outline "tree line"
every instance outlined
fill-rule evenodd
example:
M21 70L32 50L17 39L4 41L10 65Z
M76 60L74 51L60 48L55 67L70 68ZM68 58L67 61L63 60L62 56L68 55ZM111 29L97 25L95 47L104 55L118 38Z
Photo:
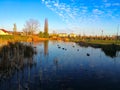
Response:
M29 21L28 19L24 25L23 31L26 36L30 35L34 35L37 31L39 31L38 35L40 36L38 37L47 38L49 37L49 34L46 32L44 32L40 31L40 24L38 20L33 19L29 19Z

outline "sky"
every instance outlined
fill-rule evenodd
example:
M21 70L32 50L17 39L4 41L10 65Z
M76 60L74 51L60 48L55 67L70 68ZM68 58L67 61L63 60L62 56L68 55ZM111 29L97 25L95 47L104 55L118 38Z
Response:
M120 0L0 0L0 28L3 28L8 30L11 31L13 30L13 24L16 23L18 32L19 31L23 31L22 30L24 27L26 21L30 19L34 19L39 21L40 25L40 31L43 31L44 29L44 21L46 17L48 19L49 27L49 32L52 33L53 31L57 33L74 33L84 35L82 34L89 35L101 35L103 30L103 34L106 35L112 35L117 33L118 30L120 32L119 28L120 24Z

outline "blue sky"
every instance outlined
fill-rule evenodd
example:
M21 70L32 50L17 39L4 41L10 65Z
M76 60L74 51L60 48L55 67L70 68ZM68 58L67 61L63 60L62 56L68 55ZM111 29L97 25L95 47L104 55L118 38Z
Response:
M40 30L43 31L44 23L44 19L47 18L48 18L49 24L49 31L51 32L55 31L59 33L60 32L73 33L91 35L101 35L101 31L103 30L103 34L106 35L106 34L109 35L116 34L117 32L117 27L119 23L120 25L120 0L0 0L0 28L4 28L12 31L13 27L13 24L16 23L17 25L18 31L22 31L23 28L26 21L32 18L38 20L40 23Z

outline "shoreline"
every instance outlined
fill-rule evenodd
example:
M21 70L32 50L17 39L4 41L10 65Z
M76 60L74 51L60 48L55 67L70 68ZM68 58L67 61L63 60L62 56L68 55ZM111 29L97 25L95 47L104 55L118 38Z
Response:
M116 57L118 51L119 53L120 51L120 45L112 44L97 44L89 43L81 41L79 42L75 42L82 47L86 47L99 48L108 56L113 57L111 58Z
M113 43L109 44L105 44L95 43L90 43L81 41L79 42L75 42L81 46L86 47L90 47L88 46L95 48L101 48L105 47L108 48L112 48L120 50L120 45L114 44L115 43L111 44Z
M86 47L84 48L89 47L96 48L97 50L97 48L102 50L106 55L112 57L116 57L118 51L119 53L120 51L120 45L119 45L112 43L114 44L110 43L112 44L108 43L110 44L105 43L107 44L97 43L93 43L82 41L76 41L78 42L72 41L67 41L68 42L73 42L81 46L82 47ZM10 40L12 41L6 40L2 43L0 43L0 47L1 47L10 43L11 42L29 42L27 43L34 42L32 43L42 42L48 40L46 41L50 40L50 41L53 39L49 38L40 38L36 40L32 40L32 39L29 41L21 41L23 40L19 41L18 40L16 41ZM67 42L63 40L62 40L60 40L65 42ZM58 41L57 39L56 41Z

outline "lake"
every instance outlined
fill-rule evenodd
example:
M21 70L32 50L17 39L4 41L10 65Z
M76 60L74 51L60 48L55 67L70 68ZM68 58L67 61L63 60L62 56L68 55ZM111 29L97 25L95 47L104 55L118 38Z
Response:
M24 59L24 67L20 70L8 71L13 73L11 74L1 74L1 73L5 73L7 72L3 72L0 68L0 86L0 90L120 90L120 52L117 52L115 57L112 57L101 50L100 48L84 47L72 42L54 41L43 41L45 42L34 43L34 47L35 47L37 53L32 57Z

